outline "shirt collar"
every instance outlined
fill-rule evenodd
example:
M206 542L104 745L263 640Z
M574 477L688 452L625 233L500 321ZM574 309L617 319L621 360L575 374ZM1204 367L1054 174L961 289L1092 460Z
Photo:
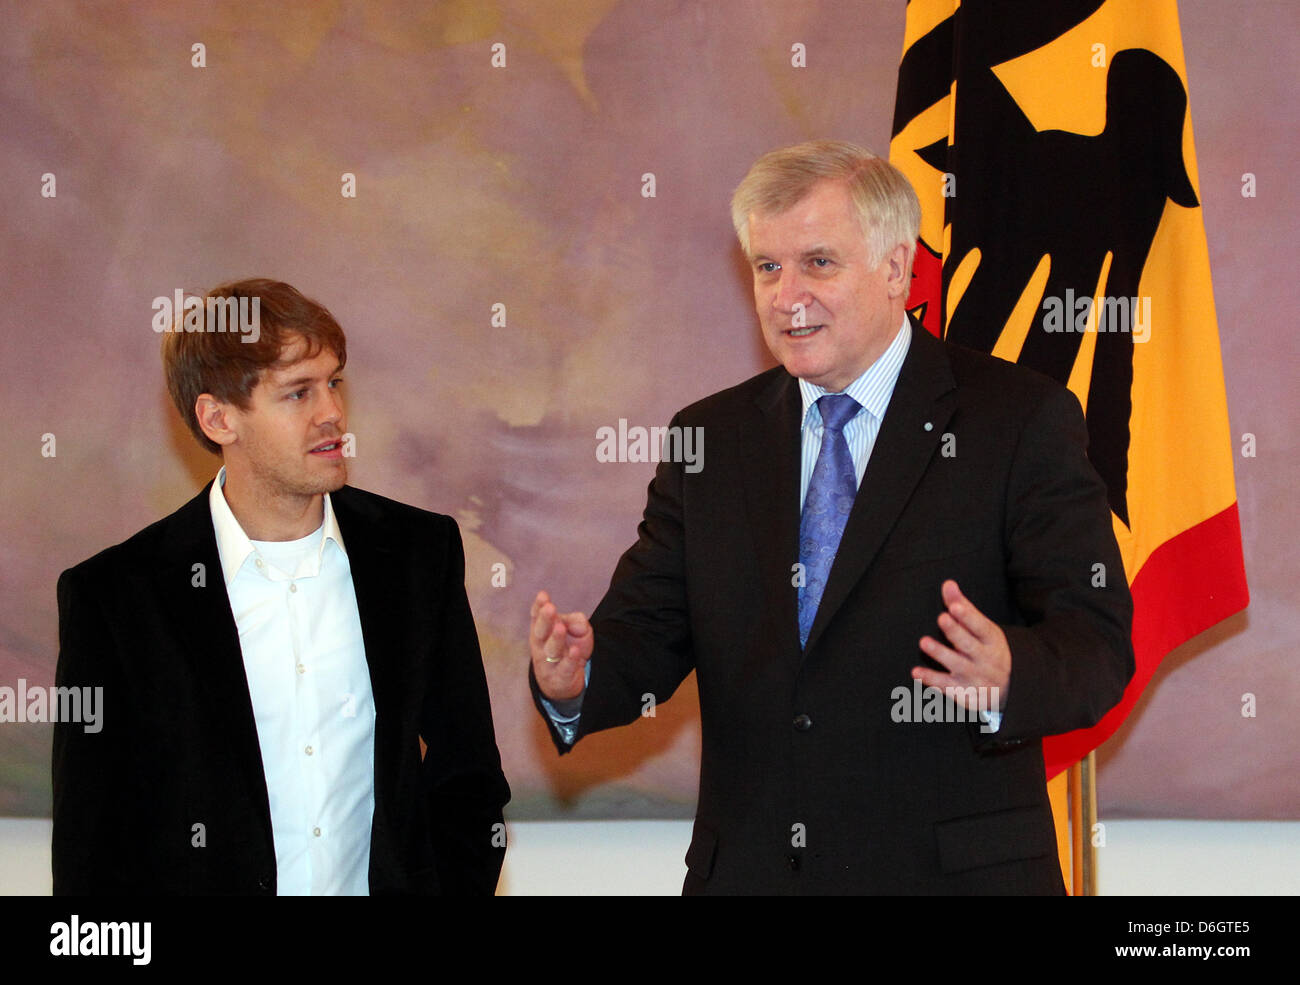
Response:
M224 465L211 485L209 501L225 585L229 585L250 555L254 554L256 550L251 540L245 533L230 509L222 490L226 477L226 471ZM346 550L329 495L325 493L323 499L323 536L321 542L321 553L327 542L333 540L346 559Z
M851 396L878 421L882 420L910 345L911 338L910 323L905 314L902 324L894 339L884 352L868 369L841 392ZM809 418L819 397L833 392L803 379L798 380L802 403L803 413L801 419L805 427L821 423L819 411L815 421Z

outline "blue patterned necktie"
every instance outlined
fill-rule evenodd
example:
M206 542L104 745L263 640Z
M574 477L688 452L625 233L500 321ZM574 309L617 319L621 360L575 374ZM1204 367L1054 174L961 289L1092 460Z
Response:
M823 422L822 443L809 484L801 517L799 536L799 560L803 567L804 583L798 592L798 617L801 646L806 645L857 490L855 467L842 429L861 408L857 401L845 394L822 396L816 403Z

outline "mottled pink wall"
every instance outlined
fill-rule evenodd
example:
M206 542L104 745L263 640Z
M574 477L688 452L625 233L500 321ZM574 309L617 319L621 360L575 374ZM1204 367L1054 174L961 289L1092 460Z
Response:
M248 274L284 278L331 307L349 333L350 424L358 439L353 483L457 517L467 538L469 591L483 641L500 742L515 797L510 816L690 816L699 746L693 685L636 728L593 737L559 762L527 699L523 634L531 594L545 585L566 606L592 608L634 532L651 466L596 462L595 429L619 421L663 425L678 407L767 367L726 212L730 191L757 153L794 140L837 135L886 151L903 25L902 2L715 2L503 0L499 2L228 4L175 3L6 5L0 12L0 174L4 174L0 298L3 428L0 432L0 684L51 682L57 645L54 585L58 572L182 504L217 468L174 419L162 387L150 299ZM1293 88L1300 9L1288 3L1191 1L1181 7L1233 430L1257 434L1258 457L1236 462L1252 608L1172 656L1127 728L1101 753L1104 812L1174 816L1299 817L1300 686L1292 476L1296 473L1295 334L1285 320L1299 299L1288 256L1298 210L1287 166L1296 148ZM49 727L0 724L0 814L47 814ZM1240 718L1240 695L1258 695L1258 718ZM1257 174L1258 198L1240 197L1243 171ZM357 175L357 199L340 197L341 173ZM40 197L40 175L56 174L58 198ZM807 45L807 68L790 67L792 43ZM192 43L206 44L207 68L190 67ZM506 44L506 68L490 66L492 43ZM57 457L40 456L42 434L56 435ZM492 587L496 562L507 564L509 586ZM640 195L643 173L655 174L656 198ZM507 326L491 325L491 306L506 305Z

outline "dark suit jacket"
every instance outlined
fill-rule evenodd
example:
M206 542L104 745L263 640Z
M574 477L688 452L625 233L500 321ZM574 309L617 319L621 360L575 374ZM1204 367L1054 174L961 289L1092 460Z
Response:
M103 731L87 735L81 725L63 723L55 728L53 766L53 876L55 893L275 894L276 863L267 790L238 635L225 588L206 489L181 509L128 540L63 573L59 580L60 652L56 678L58 685L103 686ZM505 851L502 807L510 797L498 756L478 642L465 590L463 547L455 521L346 486L331 497L349 559L376 708L370 890L379 893L493 893ZM204 848L193 845L195 824L203 824ZM420 737L429 748L422 763Z
M1046 378L1003 361L943 343L917 327L853 507L806 649L800 653L792 567L798 559L801 402L796 381L780 367L686 408L672 424L705 429L704 467L694 475L670 462L658 467L636 544L624 555L592 620L596 640L578 736L636 720L648 693L664 701L693 668L697 673L703 733L699 799L684 889L686 893L1062 893L1039 737L1093 724L1118 700L1133 670L1130 599L1103 486L1085 457L1085 424L1074 396ZM1013 657L1002 728L990 736L975 722L895 722L895 688L911 689L910 668L928 660L917 645L922 634L939 636L940 586L947 577L1006 632Z

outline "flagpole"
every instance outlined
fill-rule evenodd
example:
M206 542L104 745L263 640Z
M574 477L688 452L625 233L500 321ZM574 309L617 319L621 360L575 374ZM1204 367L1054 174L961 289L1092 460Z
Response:
M1085 824L1080 833L1083 844L1083 895L1097 896L1097 857L1093 834L1096 830L1097 820L1096 771L1095 751L1090 751L1080 764L1083 798L1083 811Z
M1096 772L1095 753L1091 752L1068 770L1069 826L1072 854L1070 895L1079 896L1097 896L1097 857L1092 835L1097 823Z
M1078 762L1068 768L1069 831L1071 846L1071 856L1070 891L1072 896L1087 895L1083 875L1083 858L1084 850L1081 834L1083 827L1083 814L1081 768L1082 764Z

